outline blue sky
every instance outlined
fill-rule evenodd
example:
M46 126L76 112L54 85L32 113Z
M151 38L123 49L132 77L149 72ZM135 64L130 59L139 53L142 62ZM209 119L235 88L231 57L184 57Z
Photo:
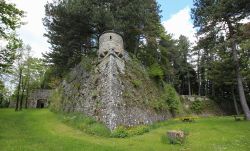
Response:
M19 37L23 40L25 44L29 44L32 48L32 55L36 57L42 57L42 53L44 53L49 50L49 46L51 46L47 43L47 39L42 35L46 32L41 20L44 16L44 6L47 1L52 2L52 0L6 0L16 4L18 8L23 9L26 13L26 17L22 20L27 23L18 30ZM190 9L192 6L192 0L156 0L161 6L162 14L161 12L162 17L161 20L162 24L167 32L172 34L174 38L178 38L180 35L184 35L188 37L190 41L194 43L195 39L194 35L195 31L193 28L192 22L190 18Z
M161 20L164 21L168 19L173 15L180 11L181 10L186 7L192 8L193 4L193 0L157 0L158 4L160 4L161 7L160 8L162 11L161 16L162 14L162 16Z

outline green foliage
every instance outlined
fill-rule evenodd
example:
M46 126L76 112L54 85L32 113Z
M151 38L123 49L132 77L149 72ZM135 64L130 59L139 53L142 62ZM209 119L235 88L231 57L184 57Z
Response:
M4 0L1 0L0 3L0 39L4 41L7 41L8 43L6 47L1 46L0 51L0 72L1 74L10 72L10 68L14 62L17 56L16 57L16 52L18 48L21 48L22 44L21 40L17 38L15 31L22 23L21 24L21 19L24 15L24 12L16 8L15 4L8 3Z
M159 64L155 63L156 64L151 65L148 70L149 76L153 78L160 79L162 79L164 74L163 70L162 69Z
M161 136L161 143L165 144L169 144L169 140L167 136L165 135L167 134L165 134Z
M194 112L198 114L199 113L201 113L204 108L204 102L199 100L194 100L196 101L193 101L190 107L190 109Z
M50 66L45 72L43 78L41 82L41 87L47 89L53 89L57 88L61 81L61 78L58 73L54 66ZM69 77L68 75L65 77L67 81L68 76Z
M126 128L123 126L119 126L114 130L112 132L111 137L119 138L123 138L128 137L128 133Z
M83 56L81 60L81 64L86 71L90 72L93 67L95 62L93 62L97 59L96 58L95 56L89 56L91 55L87 56Z
M183 138L168 138L170 144L177 144L182 145L185 141L185 137Z
M136 126L128 128L128 136L141 135L150 131L150 127L146 125L140 125Z
M170 108L171 113L175 115L175 114L180 113L181 109L180 110L181 101L180 103L180 98L178 94L174 88L169 84L165 84L164 87L164 91L163 98L166 103L167 103L169 110Z
M58 112L62 111L62 103L61 103L63 98L62 97L62 90L58 89L54 89L48 100L50 103L50 107L49 105L50 110L54 112Z
M155 100L151 100L150 102L150 106L152 107L157 111L167 111L169 109L168 105L165 101L165 100L160 98L160 99Z
M141 135L150 131L150 127L146 125L140 125L136 126L130 127L127 128L123 126L121 126L117 127L113 132L112 130L111 137L119 138L122 138L129 137L137 135Z
M21 48L23 44L21 40L17 38L16 34L11 33L7 39L8 43L5 47L0 47L0 72L3 73L11 73L11 66L13 65L14 61L18 56L17 57L17 52L16 52L18 48Z
M88 134L99 136L103 136L106 137L110 136L110 132L108 128L102 123L96 121L92 118L82 114L78 113L73 113L69 114L63 114L59 116L61 116L60 119L65 123Z
M0 28L0 38L5 37L3 38L7 38L8 37L10 33L8 32L13 31L21 25L21 19L24 15L24 11L22 11L17 8L16 8L15 4L8 3L7 4L5 0L1 0L0 3L0 23L1 21Z
M198 43L196 50L200 57L198 57L198 71L201 83L200 87L201 95L210 95L221 103L221 106L228 111L228 107L233 107L233 97L234 90L237 84L236 79L241 84L241 79L235 78L241 76L245 79L248 79L245 73L249 72L249 56L243 45L239 46L242 43L249 38L247 26L249 26L249 23L243 23L242 20L247 18L250 12L249 10L250 4L248 0L243 0L239 1L235 0L222 0L216 1L198 0L194 0L194 8L192 8L192 18L194 21L194 25L198 30L198 35L202 35ZM240 86L238 91L242 91L238 94L242 94L240 97L241 104L247 104L247 94L244 95L244 88ZM220 34L220 31L224 30L225 25L229 29L225 31L225 34ZM250 80L246 80L247 81L248 85ZM249 107L243 106L244 109ZM211 85L208 87L205 85ZM244 112L250 112L245 110Z
M8 107L10 102L8 100L6 94L6 88L5 90L4 86L0 80L0 108L4 108Z
M132 84L133 84L135 88L137 88L141 86L142 82L141 80L132 80Z
M115 30L123 33L123 36L126 50L133 53L146 62L151 58L156 58L156 37L158 37L161 31L162 26L160 22L159 7L155 1L149 0L131 0L115 1L107 0L109 1L95 0L64 0L55 2L47 3L45 7L46 16L43 20L48 32L45 34L52 46L52 51L46 54L45 57L63 72L79 63L83 55L88 55L96 51L98 44L98 38L105 30ZM140 45L142 35L147 41L147 45L143 46L149 48L139 51L139 45Z

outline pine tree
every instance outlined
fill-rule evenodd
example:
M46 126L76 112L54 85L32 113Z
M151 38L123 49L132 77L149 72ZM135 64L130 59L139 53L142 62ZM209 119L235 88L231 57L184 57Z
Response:
M250 15L250 9L249 11L250 4L248 0L243 0L239 1L235 0L214 0L210 1L206 0L194 0L194 6L195 6L192 10L192 17L194 20L194 25L199 28L199 34L204 36L208 36L216 32L216 36L222 31L226 33L225 40L226 46L226 51L232 53L237 82L241 105L246 116L247 120L250 120L250 112L247 103L243 87L242 76L240 72L240 67L238 55L239 51L238 46L240 42L240 35L239 37L240 29L240 20L244 19ZM228 29L224 31L224 25Z

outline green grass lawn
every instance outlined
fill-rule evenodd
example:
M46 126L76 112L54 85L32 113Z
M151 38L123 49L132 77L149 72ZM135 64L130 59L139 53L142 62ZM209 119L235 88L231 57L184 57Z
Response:
M238 122L234 121L233 117L216 117L199 119L194 123L185 123L178 121L167 121L160 124L161 126L143 135L135 136L127 138L112 138L93 136L84 133L78 130L68 126L61 122L56 114L53 113L48 110L25 110L21 112L16 112L12 109L0 109L0 151L167 151L171 150L200 151L220 151L224 150L237 151L250 151L250 122L244 121L240 121ZM161 138L166 132L168 130L172 130L174 129L184 129L189 131L189 135L185 144L183 145L171 145L162 143Z

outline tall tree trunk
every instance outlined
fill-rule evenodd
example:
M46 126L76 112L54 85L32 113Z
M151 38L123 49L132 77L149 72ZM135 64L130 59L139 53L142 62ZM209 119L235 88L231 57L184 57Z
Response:
M21 99L20 99L20 110L22 110L22 107L23 107L24 92L26 88L26 82L24 82L24 80L22 80L22 93L21 93ZM23 79L23 78L22 78Z
M234 103L236 114L239 115L239 111L236 99L234 91L234 86L232 86L232 95Z
M29 80L28 78L27 87L26 96L25 105L25 109L29 108L28 107L28 103L29 91Z
M239 60L238 59L237 44L235 36L235 32L234 28L229 20L230 19L226 19L227 25L228 25L229 33L229 41L230 39L232 43L231 50L232 48L233 59L235 66L235 70L237 78L238 89L240 98L240 102L245 115L247 120L250 120L250 112L246 99L243 84L241 75L240 70Z
M233 43L233 47L232 49L233 53L233 57L235 65L235 69L237 78L238 89L240 98L240 100L242 107L243 110L247 120L250 120L250 113L248 105L246 99L244 90L243 86L242 79L240 72L240 68L238 59L237 54L236 44L234 40Z
M198 78L197 76L198 82L198 96L201 96L201 77L200 72L201 74L200 67L200 50L198 50L198 54L197 67L197 74Z
M189 71L188 74L188 93L190 97L191 95L191 89L190 78Z
M20 67L19 72L19 79L17 93L16 106L15 111L18 111L19 109L19 98L21 85L22 79L22 70Z

